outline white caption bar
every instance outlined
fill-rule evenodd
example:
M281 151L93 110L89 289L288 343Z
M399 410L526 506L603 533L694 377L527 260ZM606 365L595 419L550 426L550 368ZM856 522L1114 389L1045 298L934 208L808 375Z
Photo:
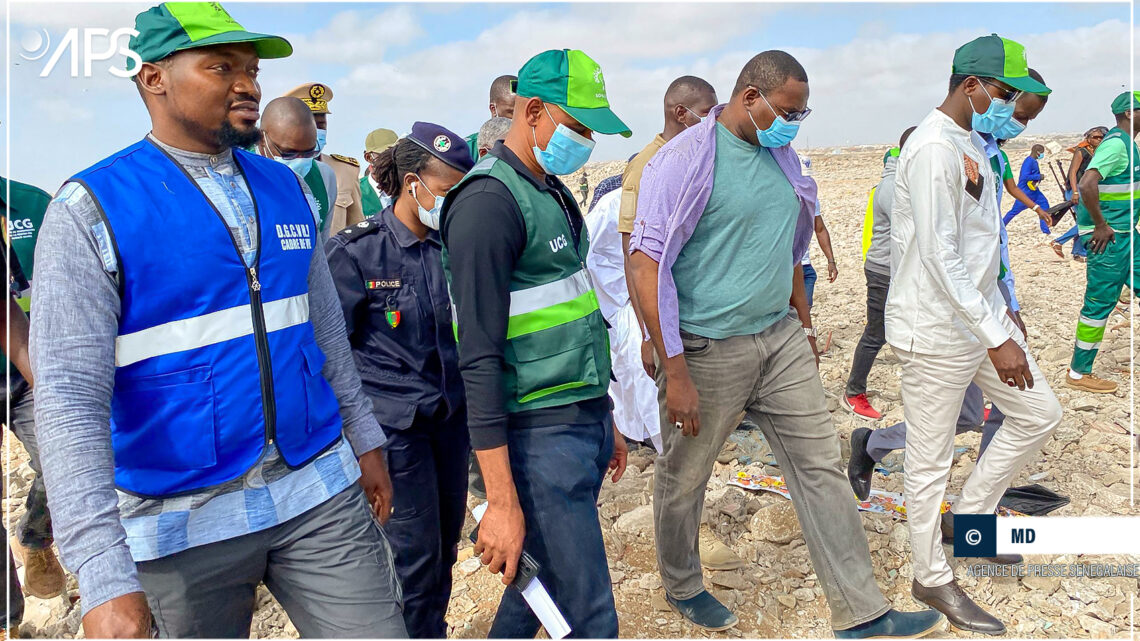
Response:
M996 549L999 554L1013 553L1028 554L1140 554L1140 517L997 517L996 522Z

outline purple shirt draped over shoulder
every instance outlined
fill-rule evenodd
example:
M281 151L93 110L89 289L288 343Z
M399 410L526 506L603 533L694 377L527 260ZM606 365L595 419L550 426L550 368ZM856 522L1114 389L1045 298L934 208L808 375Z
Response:
M680 336L677 288L671 270L681 250L691 237L704 211L712 191L714 176L717 118L726 105L717 105L703 122L688 129L667 142L646 165L641 181L634 227L630 242L630 252L640 251L659 263L658 308L660 325L667 357L675 356L683 352ZM800 205L791 254L797 264L808 248L813 232L817 198L817 185L811 177L803 175L797 152L789 145L768 149L796 192ZM766 195L757 193L757 203L763 207Z

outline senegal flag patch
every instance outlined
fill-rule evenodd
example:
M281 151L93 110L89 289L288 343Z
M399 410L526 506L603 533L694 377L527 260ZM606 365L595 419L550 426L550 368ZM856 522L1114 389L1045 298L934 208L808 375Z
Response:
M390 327L394 329L398 326L401 320L401 312L398 310L389 310L385 312L386 320Z

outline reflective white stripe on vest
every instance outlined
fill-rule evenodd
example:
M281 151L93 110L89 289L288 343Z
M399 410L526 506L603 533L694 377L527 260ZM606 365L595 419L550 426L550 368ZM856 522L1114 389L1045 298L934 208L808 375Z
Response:
M1132 182L1134 183L1114 184L1098 184L1099 193L1129 193L1133 191L1140 191L1140 182Z
M586 293L592 289L590 281L586 270L580 270L570 276L557 281L522 290L512 291L509 315L513 317L549 307L572 300Z
M174 321L117 337L116 342L116 366L123 367L150 358L199 348L254 334L251 305L243 305L187 319ZM292 297L264 303L263 308L267 333L308 322L309 318L308 293Z

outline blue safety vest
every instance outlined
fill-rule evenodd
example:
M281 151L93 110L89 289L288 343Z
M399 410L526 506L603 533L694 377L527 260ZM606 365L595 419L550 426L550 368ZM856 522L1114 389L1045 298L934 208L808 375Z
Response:
M154 144L144 139L71 178L84 185L97 204L117 255L121 308L116 346L116 371L111 410L111 432L117 485L126 492L162 498L220 484L242 476L262 457L267 443L274 441L289 467L302 467L339 440L342 428L337 399L321 372L325 357L317 345L309 318L308 279L312 251L320 249L314 219L295 175L287 166L237 149L232 152L248 186L256 210L260 242L254 267L246 267L224 219L185 170Z

